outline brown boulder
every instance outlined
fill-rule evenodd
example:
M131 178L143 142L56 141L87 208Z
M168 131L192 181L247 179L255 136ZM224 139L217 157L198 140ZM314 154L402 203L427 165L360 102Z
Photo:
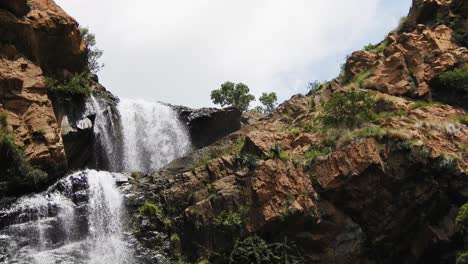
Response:
M25 16L30 10L30 8L27 0L13 0L15 1L9 0L0 0L0 8L5 9L14 14L15 16L20 17Z

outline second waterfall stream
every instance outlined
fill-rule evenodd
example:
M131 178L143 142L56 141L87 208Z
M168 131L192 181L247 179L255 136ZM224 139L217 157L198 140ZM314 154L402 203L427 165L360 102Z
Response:
M183 123L179 120L176 112L169 106L159 103L123 99L117 106L117 112L100 99L91 97L87 104L89 111L96 114L94 126L96 149L100 149L101 159L106 161L106 168L113 172L90 170L78 171L60 180L43 193L30 195L20 198L6 209L0 211L0 262L9 264L18 263L24 264L73 263L102 264L130 264L137 263L132 246L133 237L126 229L126 212L124 204L125 198L116 182L125 181L126 176L119 172L150 172L159 169L173 160L182 156L191 150L190 137Z

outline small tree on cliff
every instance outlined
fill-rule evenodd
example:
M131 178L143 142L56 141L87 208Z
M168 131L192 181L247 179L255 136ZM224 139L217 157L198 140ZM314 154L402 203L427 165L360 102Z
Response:
M222 107L227 106L232 106L238 108L242 112L247 110L251 102L255 100L255 97L249 93L250 91L247 85L241 83L235 84L231 82L226 82L221 85L220 89L214 90L211 93L211 98L214 104L220 104Z
M96 74L100 69L104 67L104 64L99 63L98 59L99 60L103 54L103 51L96 47L96 39L94 34L90 32L88 28L80 28L80 29L82 36L86 43L87 49L87 64L88 70L92 73Z
M262 93L261 98L260 96L259 100L265 107L264 112L266 113L270 113L275 109L277 102L277 96L275 92L270 92L272 93Z

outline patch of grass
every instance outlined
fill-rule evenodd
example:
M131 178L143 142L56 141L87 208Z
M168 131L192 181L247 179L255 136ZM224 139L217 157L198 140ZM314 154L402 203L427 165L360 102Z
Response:
M214 218L213 223L217 226L222 227L226 227L239 226L242 224L242 220L240 214L235 212L222 211L221 213Z
M360 138L376 137L379 137L385 134L385 130L378 126L374 125L371 125L364 128L358 130L352 133L357 137Z
M465 228L468 227L468 203L465 203L465 204L461 206L459 210L455 220L456 220L457 225L459 225L465 227Z
M439 102L429 101L416 101L415 103L411 105L411 108L412 110L433 105L440 104Z
M458 115L460 116L456 116L454 119L454 121L462 124L466 126L468 126L468 115Z
M406 111L402 110L397 110L399 111L389 111L381 112L377 114L372 118L375 120L377 120L385 118L396 117L406 116L408 114Z
M139 209L139 212L141 216L152 217L163 217L163 212L160 206L149 202L145 202Z
M287 129L287 132L291 134L296 135L296 136L302 133L302 130L300 128L296 127L291 127Z
M61 81L51 78L46 78L46 82L48 89L49 94L54 96L61 97L68 99L82 99L87 97L91 95L91 77L89 73L85 72L73 75L72 77L65 81Z
M384 42L376 44L372 44L370 43L364 47L364 50L370 52L377 54L383 52L387 46L388 45L387 41L384 41Z
M317 158L325 156L331 153L334 150L330 147L322 145L318 145L309 149L308 151L304 153L304 160L308 163L314 162Z
M359 87L362 87L365 80L367 80L371 74L375 71L375 67L371 68L372 69L367 70L355 75L352 80L352 83L356 83Z
M201 150L196 160L192 165L192 168L196 168L206 166L208 162L214 159L227 155L238 155L243 147L245 143L245 137L240 137L235 143L231 143L220 146L215 146Z

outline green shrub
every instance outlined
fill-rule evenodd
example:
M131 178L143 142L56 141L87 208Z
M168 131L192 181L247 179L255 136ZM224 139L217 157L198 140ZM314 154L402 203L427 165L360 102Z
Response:
M309 163L315 161L317 158L328 155L329 154L333 151L331 147L328 147L321 145L309 149L306 153L305 151L304 156L305 161Z
M355 128L366 122L370 121L375 115L374 111L375 103L374 97L370 93L354 90L346 93L335 93L331 99L325 104L322 116L320 117L324 125L328 127L342 127Z
M467 47L468 45L468 28L466 28L462 26L460 26L454 30L452 37L454 41L455 42L459 44L461 46Z
M468 203L464 203L466 204L462 205L456 217L456 221L457 225L463 226L463 227L467 228L468 226Z
M274 159L288 160L290 159L287 153L283 151L281 145L279 145L277 144L270 148L270 154L269 158Z
M464 64L463 66L450 71L447 71L442 73L437 77L436 81L445 88L448 89L453 89L458 90L458 89L462 90L464 86L468 85L468 64Z
M6 112L1 112L0 115L0 130L6 130L6 129L8 125L8 120L7 122L8 116Z
M310 82L307 84L307 90L309 90L309 94L312 94L322 89L325 86L322 83L317 80Z
M216 226L223 227L229 227L240 226L242 223L241 215L235 212L222 211L221 213L214 218L214 223Z
M139 209L139 212L141 216L152 217L163 217L163 212L159 205L154 204L149 202L145 202Z
M180 240L180 238L178 234L175 233L170 236L170 241L173 242L179 242Z
M48 88L48 92L52 95L69 99L82 99L90 96L91 92L91 78L89 73L82 72L84 73L74 75L69 79L62 82L55 79L50 78L46 78L46 83Z
M465 252L457 254L456 260L456 264L468 264L468 252Z
M248 153L246 154L237 154L235 155L235 159L236 163L240 165L241 168L244 168L255 169L257 162L258 157L252 154Z
M236 241L234 248L231 252L230 257L230 264L244 263L267 264L294 264L305 263L299 251L294 244L282 243L277 243L269 244L258 236L254 235L241 240Z
M409 26L406 15L405 17L400 18L399 24L395 31L399 33L402 33L408 30L409 30Z
M12 136L0 131L0 181L8 182L8 193L14 194L19 193L24 193L38 190L47 180L48 174L30 165L21 149L15 144L13 136Z

